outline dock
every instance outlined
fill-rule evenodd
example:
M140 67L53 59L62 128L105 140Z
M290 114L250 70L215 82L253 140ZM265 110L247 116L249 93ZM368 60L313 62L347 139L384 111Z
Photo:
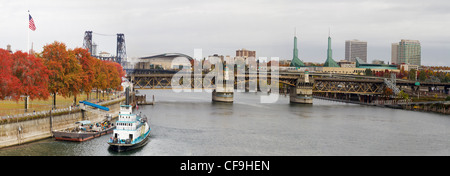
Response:
M147 101L146 96L147 95L135 95L135 100L133 101L135 101L137 105L154 105L154 94L152 97L152 101L150 102Z

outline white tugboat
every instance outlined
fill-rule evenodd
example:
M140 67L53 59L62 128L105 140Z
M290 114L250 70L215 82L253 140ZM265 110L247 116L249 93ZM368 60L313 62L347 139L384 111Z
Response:
M119 118L116 122L116 128L113 132L113 136L109 139L108 144L110 145L110 149L119 152L135 149L143 146L148 143L148 137L149 139L151 129L147 122L147 118L145 115L137 114L132 114L132 106L128 105L121 105L119 114Z

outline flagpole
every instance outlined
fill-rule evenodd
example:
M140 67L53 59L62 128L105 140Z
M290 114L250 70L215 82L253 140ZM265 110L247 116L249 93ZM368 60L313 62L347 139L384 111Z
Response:
M30 39L30 32L29 25L27 29L28 33L27 31L28 35L27 48L27 52L29 56L30 54L29 46L31 45L29 45ZM29 9L28 12L28 13L30 17L29 11L30 13ZM28 20L28 26L29 24L29 18Z

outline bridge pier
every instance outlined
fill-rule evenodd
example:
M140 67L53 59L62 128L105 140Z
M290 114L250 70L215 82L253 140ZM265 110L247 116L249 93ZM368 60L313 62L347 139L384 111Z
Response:
M313 102L312 91L312 87L308 86L301 86L297 87L291 87L290 94L290 103L308 104L312 104Z
M296 85L297 86L291 87L290 94L290 103L307 104L312 104L313 102L313 98L312 93L313 85L314 84L309 82L309 75L308 71L306 71L304 81L300 81L302 80L298 79Z
M249 80L249 81L245 83L245 92L256 92L261 91L258 88L258 82L255 78L255 80Z
M212 93L212 101L215 102L222 102L233 103L234 95L234 94L233 90L229 90L223 89L225 90L219 90L215 89Z
M212 93L212 101L215 102L220 102L233 103L234 93L234 84L230 85L229 85L225 82L228 81L230 79L229 76L228 69L225 67L224 75L223 84L217 84L216 87Z

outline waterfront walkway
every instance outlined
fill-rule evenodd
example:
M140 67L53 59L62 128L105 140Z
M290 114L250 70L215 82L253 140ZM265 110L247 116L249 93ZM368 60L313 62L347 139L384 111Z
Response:
M36 112L31 112L19 114L1 116L0 119L0 124L12 122L24 121L29 120L36 118L41 118L50 116L50 114L58 115L63 114L65 114L73 112L78 112L81 110L79 106L67 106L67 107L49 110L45 110ZM117 98L105 101L99 101L94 103L98 103L100 105L106 105L116 101L119 99L124 98L124 97L125 96L121 95L117 97Z

